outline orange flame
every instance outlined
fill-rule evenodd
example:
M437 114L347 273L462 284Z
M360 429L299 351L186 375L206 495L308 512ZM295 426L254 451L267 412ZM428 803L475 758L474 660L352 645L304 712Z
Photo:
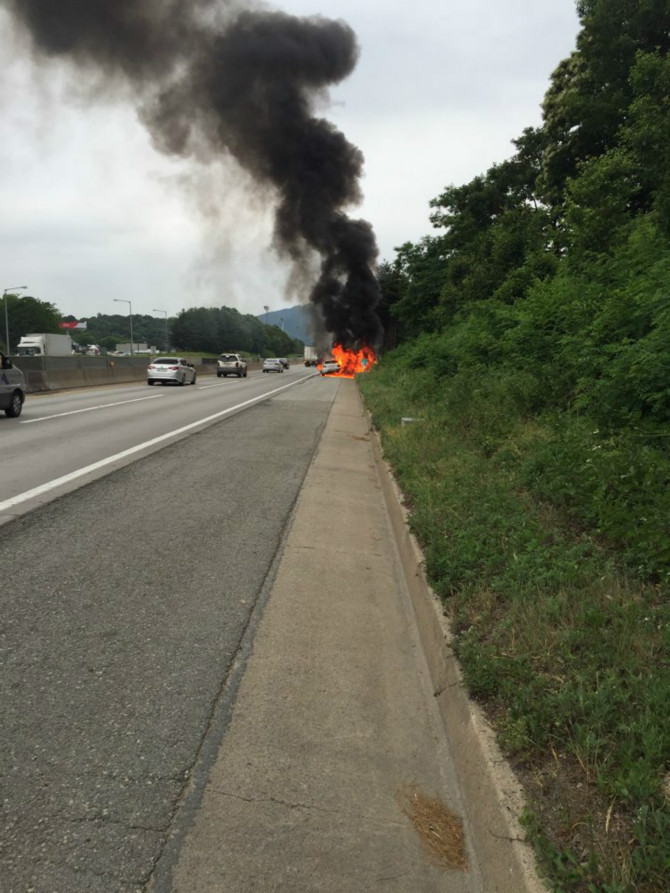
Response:
M334 344L331 352L334 359L339 363L340 369L339 373L333 373L334 377L353 379L356 375L364 372L370 369L377 361L377 357L374 350L370 346L365 346L358 350L347 350L338 344ZM321 369L321 363L317 368Z

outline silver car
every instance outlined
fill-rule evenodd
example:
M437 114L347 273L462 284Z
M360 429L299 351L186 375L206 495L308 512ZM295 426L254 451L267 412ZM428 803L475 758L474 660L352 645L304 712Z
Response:
M9 358L0 353L0 409L4 410L7 417L14 418L21 414L25 397L25 379L21 370L13 364Z
M217 377L226 377L229 375L235 375L239 378L243 377L247 377L247 363L240 355L234 354L222 354L217 361Z
M153 385L157 383L173 382L181 386L188 384L186 383L195 385L197 378L197 374L194 366L183 358L169 357L159 357L152 361L147 370L147 381L148 385Z
M279 358L268 358L263 361L262 372L264 373L273 372L284 373L284 367Z

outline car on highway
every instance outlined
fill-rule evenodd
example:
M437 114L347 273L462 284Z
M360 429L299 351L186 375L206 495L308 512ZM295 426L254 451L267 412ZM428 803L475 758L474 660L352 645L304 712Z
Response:
M285 370L290 368L290 364L288 359L280 356L279 360L282 364Z
M173 382L181 386L188 384L196 385L197 375L195 367L184 358L176 357L158 357L151 362L147 370L147 384L152 385L159 383Z
M247 363L240 355L234 354L222 354L217 361L217 377L226 377L229 375L235 375L239 378L243 377L247 377Z
M267 358L263 360L262 373L273 372L284 373L284 367L279 358Z
M320 371L321 375L323 376L328 374L339 373L341 368L339 363L335 360L325 360L322 365Z
M0 409L4 410L7 417L14 418L20 416L25 400L25 378L21 370L13 364L9 357L0 354Z

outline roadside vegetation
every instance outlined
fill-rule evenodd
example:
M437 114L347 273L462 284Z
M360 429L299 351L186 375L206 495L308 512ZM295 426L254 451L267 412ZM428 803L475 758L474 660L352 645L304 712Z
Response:
M516 155L465 185L449 187L431 203L435 234L402 246L380 272L388 343L380 364L359 382L411 512L411 523L423 547L429 576L453 623L459 657L470 692L483 704L527 790L525 825L550 890L656 893L670 889L670 148L670 12L660 0L641 5L628 0L584 0L578 4L582 25L575 53L556 68L543 104L544 124L515 140Z
M608 465L623 458L579 422L569 435L556 429L556 419L528 415L516 381L451 379L412 367L412 352L399 351L362 379L361 387L410 510L412 527L423 547L430 582L444 603L456 636L457 652L470 693L484 705L503 746L524 781L528 797L527 827L552 890L659 891L667 889L670 836L668 757L670 749L668 644L670 639L667 568L648 575L635 572L648 561L643 541L637 565L627 568L617 547L596 526L583 521L584 497L578 475L592 475L591 484L606 490L619 480L610 478ZM600 455L609 452L603 467L594 469L591 457ZM655 535L667 536L667 519ZM635 491L629 489L627 500L636 505ZM631 543L626 552L634 560Z

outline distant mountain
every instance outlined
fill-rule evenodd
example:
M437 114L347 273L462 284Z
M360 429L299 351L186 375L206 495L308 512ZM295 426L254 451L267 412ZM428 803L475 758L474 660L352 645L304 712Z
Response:
M264 323L278 327L291 337L298 339L311 346L313 341L309 326L309 311L304 305L297 306L271 311L257 315L257 319Z

